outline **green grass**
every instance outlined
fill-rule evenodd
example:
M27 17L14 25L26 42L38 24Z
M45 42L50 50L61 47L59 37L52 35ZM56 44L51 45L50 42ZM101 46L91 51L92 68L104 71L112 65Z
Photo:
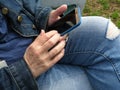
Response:
M120 29L120 0L87 0L87 2L84 10L83 13L84 16L102 16L108 18L110 18Z

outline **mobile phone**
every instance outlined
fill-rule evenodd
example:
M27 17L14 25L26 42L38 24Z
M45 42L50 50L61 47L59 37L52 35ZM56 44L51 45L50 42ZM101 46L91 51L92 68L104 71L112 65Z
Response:
M47 31L53 30L57 30L59 34L60 33L62 35L64 35L73 30L75 30L73 29L80 25L81 21L81 12L79 7L74 7L76 6L68 8L68 10L64 13L63 14L61 17L62 18L47 28Z

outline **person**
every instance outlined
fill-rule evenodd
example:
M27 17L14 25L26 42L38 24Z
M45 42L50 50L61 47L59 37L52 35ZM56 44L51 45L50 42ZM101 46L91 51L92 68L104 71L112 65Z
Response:
M56 59L59 60L58 64L70 64L74 66L82 66L89 79L92 89L98 90L102 89L115 90L113 89L118 90L120 86L119 79L119 59L120 57L118 48L120 47L119 42L119 31L117 27L109 20L102 17L84 17L83 16L81 25L77 28L71 32L69 34L68 40L67 40L65 48L65 53L62 52L62 56L60 53L62 59ZM50 44L53 44L50 46L54 46L54 45L59 42L58 46L63 46L62 49L64 51L65 40L60 38L62 37L57 33L58 32L52 31L52 35L51 37L51 32L46 33L42 30L41 33L30 46L26 51L30 57L31 58L27 57L27 56L26 52L24 57L25 59L27 64L31 67L37 66L38 64L32 64L36 62L33 61L39 62L40 67L42 63L44 69L44 63L46 67L47 66L46 70L52 65L57 62L55 58L55 62L49 58L47 63L45 63L44 60L47 60L44 58L46 55L49 57L46 53L50 53L49 52L45 50L50 48L47 41L51 40ZM38 87L40 87L40 89L47 90L51 89L52 90L58 90L62 88L64 88L59 85L61 84L58 85L53 82L55 85L50 88L48 85L53 81L49 78L45 78L48 74L50 72L43 73L42 75L39 71L39 74L37 73L32 76L36 76L40 74L41 74L37 79L38 83ZM39 70L43 72L44 71L40 68L34 68L36 69L31 69L32 73ZM58 74L54 72L54 79L59 82ZM78 89L80 86L78 82L78 87L73 87L73 85L71 90L80 90ZM44 53L41 53L41 45L44 44L45 52L43 49ZM67 88L66 89L71 86L65 84L70 81L68 81L64 83ZM55 63L49 64L48 63L48 62L52 62L52 61ZM57 52L58 49L55 49L55 52ZM40 63L38 59L42 60ZM17 34L13 32L12 32L12 34ZM2 44L5 42L4 39ZM49 40L49 35L50 33L50 38ZM17 40L12 38L12 40ZM62 57L63 53L65 55ZM50 58L53 58L54 60L54 56ZM45 46L48 47L48 48L45 48ZM56 56L55 54L57 53L54 53L55 57ZM24 39L28 39L30 38L26 38ZM61 43L62 41L62 45L60 45ZM58 48L57 46L54 48ZM26 44L25 41L24 44ZM8 41L10 40L5 40ZM50 50L51 51L54 49ZM54 54L50 55L51 56ZM62 69L65 70L67 69Z
M6 8L5 6L1 8L0 13L0 49L0 60L1 58L0 65L0 75L1 73L0 82L0 89L5 90L15 90L19 89L31 90L38 90L39 88L40 87L40 90L41 90L48 87L42 87L41 89L40 85L38 88L38 86L35 80L36 77L32 77L37 75L33 73L37 73L42 71L39 70L36 70L36 67L39 69L43 68L45 67L38 66L38 63L40 62L37 62L38 60L35 62L31 60L34 64L32 62L32 65L24 62L24 60L23 56L26 49L28 47L27 51L33 52L34 55L36 53L32 51L34 49L30 49L28 46L32 41L33 43L34 37L30 38L28 38L24 37L13 31L13 29L9 26L12 26L13 25L10 25L12 20L11 21L9 17L8 21L6 17L8 17L7 14L11 14L9 8ZM73 69L72 66L68 65L55 65L55 66L54 70L50 70L53 75L54 73L53 71L57 71L57 73L61 73L63 75L56 75L59 77L66 77L66 80L62 81L62 79L58 81L63 82L67 81L67 78L73 82L73 81L76 82L76 78L72 77L73 75L74 77L75 73L79 75L80 73L81 75L81 79L85 76L83 72L77 72L78 69L80 71L79 67L76 66L75 65ZM67 77L69 76L65 73L62 72L64 72L61 68L61 67L67 70L67 68L70 75L71 70L73 71L74 75L71 73L71 77ZM53 31L45 35L57 34L58 37L59 35L57 32ZM32 46L32 45L36 47L34 42L30 47ZM25 54L27 57L28 53L30 52L26 52ZM68 83L72 85L68 85L69 87L74 84L70 83ZM44 86L46 82L44 81L43 81L42 84L44 83ZM40 84L39 80L36 81ZM78 84L75 84L73 85L78 86ZM63 89L67 88L68 89L67 87L63 87ZM30 72L33 70L34 68L34 72ZM0 2L0 4L2 3L2 0ZM14 4L12 2L12 4L8 4L10 5ZM12 17L14 20L13 16L15 16L14 14ZM24 30L24 34L25 32L27 30ZM35 65L35 67L31 67L33 65L33 66ZM86 81L88 80L85 77ZM30 30L32 29L28 27ZM45 34L43 30L44 35ZM46 75L51 75L49 74L48 74ZM63 84L62 82L61 86ZM80 87L83 88L83 87L84 86ZM6 4L8 5L7 2ZM4 5L1 5L0 6L2 6ZM60 85L59 82L58 84ZM11 3L11 1L9 2ZM15 7L14 9L16 9ZM24 24L23 26L25 26ZM37 42L36 40L35 42ZM52 82L54 82L53 80ZM52 86L51 84L50 86ZM65 7L66 9L66 6ZM8 12L10 13L7 13ZM9 21L10 20L10 23ZM18 24L18 21L17 22ZM6 61L3 61L4 60ZM82 83L81 84L82 86Z

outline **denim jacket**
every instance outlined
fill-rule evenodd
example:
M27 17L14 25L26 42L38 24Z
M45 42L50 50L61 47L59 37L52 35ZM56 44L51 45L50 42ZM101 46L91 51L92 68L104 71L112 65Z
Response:
M25 60L20 60L8 66L6 65L8 64L4 65L5 63L5 61L0 61L0 90L38 90L38 87L35 80L34 79L31 73L30 74L30 70L27 68L27 64L23 61Z
M40 0L0 0L0 9L2 13L6 19L8 27L13 31L14 31L20 35L22 37L30 37L37 36L40 32L41 29L45 29L47 25L47 22L51 8L47 7L41 7ZM5 67L0 68L0 89L3 90L38 90L37 84L36 83L32 75L25 62L23 62L25 61L20 59L14 63Z
M40 32L41 29L45 29L46 28L49 15L49 14L51 10L51 8L49 7L40 7L42 6L40 2L40 0L0 0L0 7L2 10L2 11L9 23L9 26L15 31L21 35L25 37L37 36Z
M16 33L12 30L7 28L6 22L4 17L1 13L0 11L0 90L38 90L38 88L37 84L32 75L27 65L24 61L22 57L23 56L22 53L24 54L25 49L23 48L28 46L31 40L32 39L28 40L28 38L24 40L22 39L25 38L20 36L20 35ZM9 60L11 56L12 57L11 59L12 61L11 64L8 62L7 57ZM19 43L20 41L19 46L16 47L16 39L17 41L17 45L18 43L18 41ZM23 43L24 47L22 46L21 46ZM13 60L14 58L16 61ZM27 45L25 43L26 41ZM16 55L14 53L15 51ZM12 48L15 47L17 48ZM19 51L20 48L20 53ZM18 39L16 38L20 38ZM12 49L12 53L11 51ZM2 58L3 57L5 58Z

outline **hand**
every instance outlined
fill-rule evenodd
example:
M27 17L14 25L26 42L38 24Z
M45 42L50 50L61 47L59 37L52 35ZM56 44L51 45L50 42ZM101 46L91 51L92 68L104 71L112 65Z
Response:
M56 63L62 58L64 54L65 40L65 39L60 36L57 32L58 31L52 31L45 33L42 29L41 33L35 40L27 49L25 53L24 58L30 69L32 73L35 78L39 76L41 74L46 71Z
M53 23L60 19L60 15L64 13L67 9L67 5L63 4L65 5L62 5L55 10L52 10L50 14L48 22L48 26L52 25Z

